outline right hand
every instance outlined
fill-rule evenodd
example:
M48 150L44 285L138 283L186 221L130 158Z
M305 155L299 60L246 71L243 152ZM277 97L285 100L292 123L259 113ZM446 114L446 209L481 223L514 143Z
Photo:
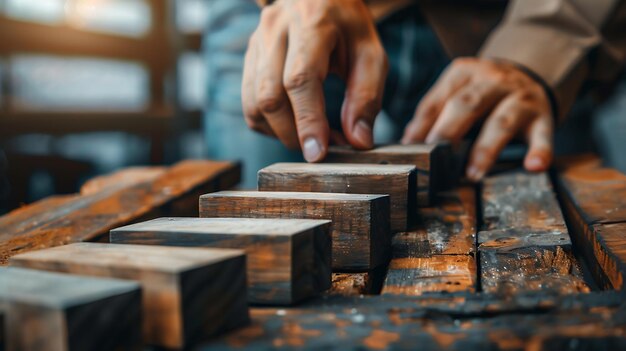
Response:
M305 159L310 162L319 161L325 157L328 147L330 132L325 110L323 83L329 73L336 73L346 81L347 87L342 108L341 118L345 139L354 147L364 149L373 147L373 122L381 107L384 84L387 72L387 57L377 34L371 14L362 0L278 0L262 10L260 23L250 39L245 60L242 89L243 114L249 127L264 134L275 137L288 147L295 149L301 147Z

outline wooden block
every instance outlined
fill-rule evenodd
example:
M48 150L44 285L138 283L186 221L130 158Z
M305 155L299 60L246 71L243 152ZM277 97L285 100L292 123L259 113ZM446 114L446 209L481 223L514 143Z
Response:
M166 247L88 243L77 243L18 255L11 258L10 264L19 267L86 275L136 280L141 284L143 292L143 329L145 343L168 348L183 348L223 331L247 324L249 320L246 295L246 259L242 250Z
M434 255L426 258L413 257L393 259L390 264L388 273L382 291L382 295L400 295L417 296L429 292L454 292L461 291L474 292L476 287L476 266L474 258L469 255Z
M338 164L277 163L258 171L258 186L260 191L292 191L367 194L388 194L390 198L391 230L396 231L406 230L409 224L409 213L414 213L416 192L415 191L416 178L415 167L406 165Z
M229 248L244 249L247 254L248 301L253 303L268 304L292 304L317 294L329 288L331 280L331 237L329 231L330 221L324 220L296 219L250 219L228 218L162 218L115 229L111 231L110 238L112 243Z
M485 230L478 233L479 252L481 269L481 286L483 291L508 295L523 291L546 290L563 294L589 291L571 249L571 240L560 209L546 173L534 174L514 171L487 178L484 183L483 194L483 219Z
M383 265L371 270L363 272L337 273L332 273L332 285L330 290L325 294L330 295L352 296L371 295L379 295L387 272L387 265Z
M138 283L113 279L82 277L17 268L0 268L0 299L5 317L5 334L7 351L18 350L53 350L140 350L142 346L141 339L141 290Z
M332 235L332 270L369 270L387 262L390 248L389 196L385 195L297 192L224 191L200 196L200 217L268 218L302 218L331 220L330 231Z
M121 171L124 176L109 175L85 187L84 194L75 194L46 199L16 210L0 218L0 265L6 265L10 256L27 251L62 245L74 242L107 240L110 229L138 221L167 215L176 216L198 216L197 199L202 194L231 187L240 180L240 165L227 162L199 161L185 161L168 168L162 175L159 169L143 172L133 172ZM127 177L133 174L142 179L139 183Z
M330 146L328 152L325 162L336 163L355 163L378 164L404 164L415 165L417 172L417 205L423 207L431 205L437 192L446 189L446 159L451 158L451 153L450 146L446 144L416 144L412 145L382 145L370 150L356 150L349 146Z

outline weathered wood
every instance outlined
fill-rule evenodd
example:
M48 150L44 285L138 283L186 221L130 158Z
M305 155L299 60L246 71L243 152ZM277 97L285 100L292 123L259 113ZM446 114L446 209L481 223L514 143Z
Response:
M387 262L390 250L389 195L347 194L300 192L279 192L224 191L200 196L200 217L268 218L302 218L331 220L330 231L332 235L332 268L337 271L354 270L369 270Z
M113 279L82 277L17 268L4 268L0 269L0 299L5 318L6 351L19 350L121 350L141 350L141 290L138 283Z
M389 194L390 200L391 231L406 230L409 224L409 213L414 213L416 194L415 188L416 180L415 166L405 165L333 164L282 163L278 163L258 171L258 187L260 191L294 191L362 194Z
M331 238L328 229L331 221L325 220L295 219L250 219L228 218L163 218L118 228L111 231L110 237L111 243L211 247L244 249L247 253L248 295L248 302L266 304L292 304L315 295L329 288L331 281Z
M382 291L383 294L398 294L416 296L429 292L475 291L477 278L476 265L474 257L476 233L476 206L475 189L471 186L462 186L454 190L438 194L436 198L437 206L429 208L418 208L417 215L419 224L412 231L397 233L392 239L392 258Z
M90 179L81 186L80 193L82 195L88 195L93 194L107 190L125 188L137 184L153 180L167 172L167 167L153 166L151 167L131 167L120 170L113 173L100 176Z
M596 282L603 288L623 290L626 274L626 200L626 175L613 169L601 167L599 159L586 157L565 162L561 162L558 182L564 210L567 216L572 235L572 239L580 249Z
M182 348L226 330L245 325L249 320L246 290L246 260L243 251L226 249L188 248L88 243L76 243L17 255L10 258L10 265L19 267L84 275L136 280L142 286L144 341L149 344L170 348Z
M387 271L387 265L383 265L371 270L363 272L341 273L333 273L332 278L332 284L331 289L326 293L329 295L354 296L365 295L378 295L380 294Z
M484 230L478 233L478 238L481 276L480 278L482 291L507 295L529 290L546 290L563 294L590 291L583 279L581 271L572 253L572 244L561 211L546 173L536 174L513 171L490 177L485 180L482 197Z
M414 165L417 170L417 205L423 207L431 205L437 192L445 189L447 177L445 168L449 163L451 156L450 144L415 144L413 145L382 145L370 150L357 150L347 146L330 146L325 162L338 163L394 164L407 164Z
M198 216L197 199L201 194L230 187L239 181L240 169L239 165L228 162L196 161L186 161L173 166L161 175L150 174L145 181L137 183L133 181L119 181L118 185L110 181L102 181L101 186L93 183L84 190L85 194L62 196L44 200L14 211L0 218L0 264L5 265L9 257L19 253L76 242L105 240L110 229L137 221L165 215L184 216ZM94 191L99 187L103 191ZM113 174L110 179L117 179Z
M454 350L571 350L621 349L626 345L626 320L622 315L626 310L621 304L621 297L614 294L586 294L557 297L553 295L533 296L513 296L504 300L496 300L493 295L458 294L454 293L407 298L392 296L381 296L346 298L342 297L326 297L295 308L282 310L263 308L252 308L252 317L255 322L250 326L200 347L200 350L225 349L306 349L343 350L347 349Z

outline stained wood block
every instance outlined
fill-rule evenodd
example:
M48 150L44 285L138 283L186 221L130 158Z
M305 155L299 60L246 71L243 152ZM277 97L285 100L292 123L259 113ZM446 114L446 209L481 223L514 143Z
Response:
M451 158L451 149L449 144L417 144L413 145L383 145L370 150L357 150L347 146L330 146L325 162L338 163L394 164L404 164L415 165L417 172L417 205L423 207L431 205L437 192L447 188L447 179L446 168Z
M246 260L243 251L225 249L189 248L87 243L78 243L17 255L11 258L10 265L28 268L84 275L136 280L141 284L143 292L143 325L144 339L148 344L171 348L183 348L223 331L247 324L249 320L246 296Z
M7 351L18 350L141 350L141 289L137 283L123 280L84 277L17 268L0 268L0 303L5 316L5 334Z
M474 258L469 255L434 255L426 258L398 258L391 261L386 279L383 287L382 294L387 295L400 295L417 296L429 292L452 292L463 291L474 292L476 287L476 266Z
M268 304L292 304L317 294L329 288L331 281L331 237L329 231L330 220L294 219L250 219L228 218L161 218L154 220L118 228L111 231L110 238L112 243L176 246L187 246L243 249L247 254L248 301L253 303Z
M294 192L223 191L200 196L200 217L268 218L302 218L331 220L330 230L332 237L332 270L369 270L387 262L390 248L389 196L383 195Z
M83 189L83 194L66 195L46 199L16 210L0 218L0 265L6 265L10 256L27 251L68 244L74 242L107 240L110 229L138 221L167 215L176 216L198 216L197 199L202 194L231 187L240 180L240 165L228 162L198 161L184 161L169 168L161 174L160 168L150 171L121 171L123 176L109 175L91 183ZM132 175L141 179L134 179Z
M409 213L414 213L416 195L415 188L416 178L415 167L408 165L332 164L282 163L278 163L258 171L258 187L260 191L286 191L364 194L389 194L390 200L391 231L406 230L409 224Z
M580 249L596 282L603 288L623 290L626 273L626 207L624 199L626 195L626 175L612 169L602 167L599 159L593 157L576 159L561 164L558 182L564 209L570 225L572 239Z
M483 194L483 219L485 230L478 233L479 254L481 269L481 284L483 291L508 295L524 291L545 290L563 294L589 291L571 249L572 243L559 206L546 173L534 174L514 171L487 178L484 183Z

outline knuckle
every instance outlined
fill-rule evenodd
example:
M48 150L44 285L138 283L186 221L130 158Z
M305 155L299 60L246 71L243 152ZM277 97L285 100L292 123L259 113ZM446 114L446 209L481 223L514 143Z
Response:
M454 108L460 110L467 110L471 112L476 111L480 106L483 99L481 95L476 90L472 89L465 89L465 90L456 95L451 99L451 103Z
M474 152L475 159L484 163L488 163L489 162L497 157L498 151L497 149L491 146L487 145L481 145L483 144L479 145L476 145Z
M283 83L284 87L287 91L298 91L307 86L312 80L316 79L312 73L303 70L288 74L285 78Z
M263 93L259 95L257 104L260 110L265 113L272 113L280 110L283 105L283 100L280 94L272 93Z

